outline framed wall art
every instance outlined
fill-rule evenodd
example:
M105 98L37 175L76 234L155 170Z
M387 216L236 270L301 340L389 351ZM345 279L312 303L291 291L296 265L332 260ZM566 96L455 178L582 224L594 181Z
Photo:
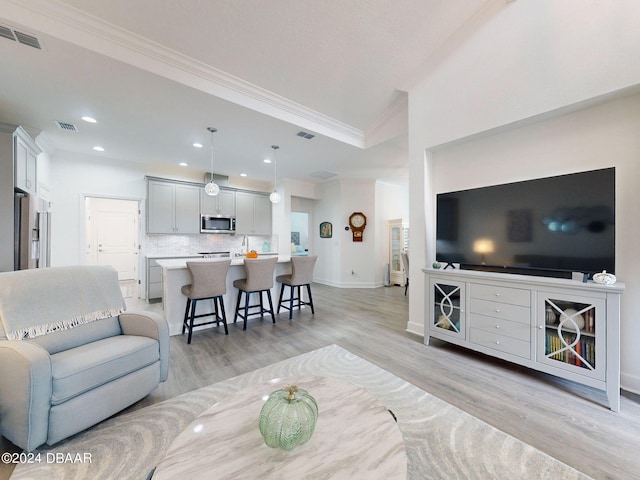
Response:
M329 222L321 222L319 228L320 238L331 238L332 236L332 224Z

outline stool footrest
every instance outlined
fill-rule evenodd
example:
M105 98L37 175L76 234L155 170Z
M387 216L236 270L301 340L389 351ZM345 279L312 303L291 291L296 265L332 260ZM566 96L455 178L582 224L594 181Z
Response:
M191 343L192 334L195 327L199 327L207 325L215 324L219 326L221 322L223 323L225 334L228 335L228 329L223 298L222 296L210 297L212 298L187 299L182 331L183 335L187 329L188 331L188 344ZM213 300L213 311L209 313L195 314L196 309L196 305L199 300ZM207 322L193 323L196 318L213 317L216 319Z
M265 313L269 313L272 317L272 320L274 324L276 323L271 294L270 290L265 290L248 292L243 290L239 290L236 307L234 318L234 323L236 323L238 317L243 318L243 330L246 330L248 317L257 315L264 316ZM249 304L251 293L258 293L260 297L260 302L252 305ZM266 292L270 308L264 308L262 297L262 292ZM245 301L244 306L240 306L243 292L245 295ZM260 310L251 312L250 310L258 308ZM244 313L240 312L244 311Z
M315 313L314 308L310 284L298 285L291 285L282 283L281 286L277 311L279 313L281 308L289 309L289 319L292 319L292 313L295 308L301 309L305 305L310 307L313 315ZM304 301L301 288L305 287L307 291L308 301ZM289 288L289 299L283 299L283 297L285 286ZM295 294L297 289L297 295ZM288 305L284 303L285 301Z

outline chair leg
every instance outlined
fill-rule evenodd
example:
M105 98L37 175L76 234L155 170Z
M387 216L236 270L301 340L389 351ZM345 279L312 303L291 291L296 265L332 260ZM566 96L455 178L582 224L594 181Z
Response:
M273 306L271 294L270 290L266 290L268 300L270 308L270 312L272 317L272 321L275 325L276 321ZM262 294L260 294L261 296L262 299Z
M285 285L284 283L281 283L281 287L279 297L277 313L279 314L280 312L283 296L284 289Z
M307 292L309 299L309 304L311 308L312 314L314 314L314 308L311 291L311 285L309 284L306 285Z
M243 330L246 330L247 326L248 312L249 308L250 292L245 292L245 296L244 315L244 321Z
M196 308L197 301L198 300L194 299L191 302L191 311L189 324L188 329L189 329L188 336L188 344L192 343L191 342L193 329L194 319Z
M289 316L290 321L292 318L292 313L294 305L295 293L295 288L294 286L290 286L290 297L289 302L290 300Z
M259 296L259 299L260 315L262 319L265 309L264 310L263 300L263 293L264 292L261 291L257 292Z
M191 302L191 298L187 298L185 312L183 320L182 333L183 335L185 332L188 320L189 310Z
M234 319L234 324L236 323L240 307L241 300L242 294L242 290L238 290L238 293L236 305Z
M405 290L404 294L406 297L408 287L409 285L409 280L407 277L405 285Z
M212 309L213 307L212 313L215 319L216 325L216 327L219 327L220 323L219 308L218 310L217 298L219 297L213 297L211 298L212 302Z
M224 301L222 296L219 296L214 298L214 304L217 301L219 305L219 309L221 313L221 317L223 324L225 332L225 335L228 335L228 329L226 317L226 314L224 306ZM216 307L216 317L218 314L218 310ZM218 319L218 323L219 325L219 321Z

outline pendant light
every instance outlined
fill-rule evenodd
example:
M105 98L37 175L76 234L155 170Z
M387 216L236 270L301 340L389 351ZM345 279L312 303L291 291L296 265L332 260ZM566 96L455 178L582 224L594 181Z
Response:
M274 204L278 204L281 200L281 196L278 192L276 187L277 177L277 158L276 160L277 149L279 149L279 146L273 144L271 148L274 150L274 179L273 186L274 190L270 195L270 201Z
M206 194L210 196L214 196L218 195L220 189L218 185L214 181L214 176L213 165L214 161L213 142L213 135L218 129L211 127L206 128L211 134L211 143L210 147L211 153L211 177L210 182L206 184L204 188Z

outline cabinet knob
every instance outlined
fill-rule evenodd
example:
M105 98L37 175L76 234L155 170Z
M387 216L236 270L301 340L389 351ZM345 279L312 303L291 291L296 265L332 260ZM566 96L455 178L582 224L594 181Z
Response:
M495 341L495 343L496 345L500 345L500 341Z
M495 296L498 297L500 296L500 293L495 293Z
M541 331L544 327L543 325L539 325L538 327Z
M500 313L500 309L498 308L496 308L495 311L496 313Z
M500 328L500 325L495 325L495 328L498 329Z

